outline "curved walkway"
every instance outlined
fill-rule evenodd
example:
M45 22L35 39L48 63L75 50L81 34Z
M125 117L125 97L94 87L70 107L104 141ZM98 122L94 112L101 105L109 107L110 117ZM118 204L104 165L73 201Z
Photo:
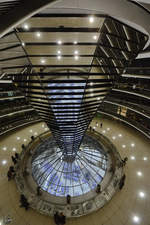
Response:
M127 178L124 188L118 193L113 198L104 208L94 213L79 218L71 219L66 220L68 225L131 225L137 224L146 225L150 225L149 217L150 213L150 185L149 181L150 165L149 163L150 159L149 140L147 139L137 131L122 124L117 121L105 120L103 118L103 128L96 127L96 121L101 122L97 119L93 119L92 126L95 126L97 131L103 132L115 145L118 149L122 157L128 157L128 161L125 170ZM16 187L15 181L7 181L7 172L10 165L12 165L11 156L15 151L20 152L22 143L28 143L31 135L43 132L46 128L43 123L38 123L38 124L26 127L4 137L0 139L0 191L1 195L0 208L0 224L3 225L2 220L8 217L12 219L10 225L53 225L54 223L52 218L39 214L30 208L28 212L23 208L19 208L19 194Z

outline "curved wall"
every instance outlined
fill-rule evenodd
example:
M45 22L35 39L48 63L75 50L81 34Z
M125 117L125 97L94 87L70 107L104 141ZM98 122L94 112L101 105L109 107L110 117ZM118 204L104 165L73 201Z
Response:
M141 31L150 35L150 28L149 24L150 16L145 10L127 1L123 0L114 0L112 1L108 0L102 1L104 0L93 0L95 1L87 0L63 0L63 1L55 3L53 8L61 8L61 13L63 9L64 11L72 9L70 8L76 9L79 11L80 9L91 10L96 11L94 12L99 13L106 14L118 19L123 22Z
M5 23L1 24L0 35L2 36L8 32L13 28L23 22L27 19L43 9L48 6L48 3L51 2L50 7L56 8L60 8L62 13L64 9L67 9L67 11L71 12L71 9L76 9L79 11L80 9L91 10L95 11L95 12L109 15L120 20L125 23L130 25L139 30L150 35L150 28L149 24L150 16L145 10L141 8L136 5L124 0L114 0L112 1L108 0L102 1L104 0L70 0L56 1L48 0L44 1L45 6L43 6L43 1L40 1L32 0L31 4L26 4L22 5L21 9L16 11L16 9L11 12L8 20L8 15L1 16L1 20L5 21Z

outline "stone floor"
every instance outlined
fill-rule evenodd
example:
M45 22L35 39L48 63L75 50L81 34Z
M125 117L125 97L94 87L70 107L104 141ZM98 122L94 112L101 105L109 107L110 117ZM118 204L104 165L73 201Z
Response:
M146 225L150 225L150 184L149 180L150 166L150 157L149 140L135 130L117 121L102 119L103 125L102 129L100 126L96 127L96 120L99 124L101 122L95 119L94 119L92 123L93 128L95 126L97 131L101 132L111 140L117 148L123 158L127 156L128 160L125 170L126 176L126 182L124 188L114 196L112 200L102 209L96 212L80 218L70 219L67 220L67 224L74 225L132 225L137 224ZM31 135L37 135L46 130L46 125L39 123L34 125L26 127L9 134L0 139L0 216L0 225L5 225L4 221L9 216L12 220L9 225L54 225L53 218L38 214L37 212L31 209L27 212L22 208L19 207L19 193L16 188L14 180L7 182L7 172L10 165L12 165L11 156L15 152L20 152L22 143L28 143Z

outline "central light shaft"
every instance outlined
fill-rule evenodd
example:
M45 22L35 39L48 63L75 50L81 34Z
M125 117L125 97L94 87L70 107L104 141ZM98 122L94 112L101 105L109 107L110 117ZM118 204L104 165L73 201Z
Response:
M50 96L49 99L52 104L51 105L52 112L53 122L50 127L57 142L60 148L63 152L63 159L69 162L73 161L75 158L78 150L82 141L84 134L87 129L90 122L98 108L100 103L99 97L101 93L95 93L96 84L87 79L82 78L82 79L77 78L75 79L69 79L65 80L59 79L60 83L53 81L53 83L47 85L52 89L48 91ZM100 90L100 84L97 80L97 89Z

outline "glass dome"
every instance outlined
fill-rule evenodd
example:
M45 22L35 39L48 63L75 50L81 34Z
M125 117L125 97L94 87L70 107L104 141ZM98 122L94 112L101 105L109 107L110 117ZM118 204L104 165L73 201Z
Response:
M63 157L62 153L56 144L55 140L51 137L46 140L39 145L35 150L35 154L33 155L32 162L32 175L38 186L39 186L45 191L53 195L63 197L68 195L72 196L79 196L85 194L90 191L96 188L97 184L101 182L105 174L107 166L107 159L106 154L103 150L101 145L94 139L86 135L84 138L80 148L74 161L70 162L66 161Z

